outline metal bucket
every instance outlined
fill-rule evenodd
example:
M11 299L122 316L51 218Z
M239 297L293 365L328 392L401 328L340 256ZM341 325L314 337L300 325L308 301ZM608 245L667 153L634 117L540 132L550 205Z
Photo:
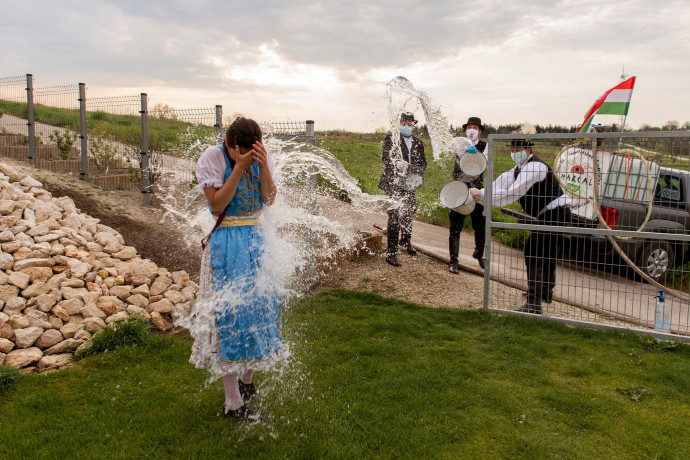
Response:
M413 192L423 185L423 176L424 172L422 168L409 164L405 175L396 177L394 183L405 190L409 192Z
M457 212L461 214L465 215L469 214L475 209L476 203L472 197L468 197L467 201L462 205L456 208L453 208L453 211Z
M469 177L475 178L481 175L486 170L487 164L487 160L481 152L473 153L466 152L461 156L459 157L458 164L462 172Z
M439 194L439 200L442 206L450 209L454 209L464 205L469 198L469 187L465 182L459 181L452 181L445 184L442 188Z

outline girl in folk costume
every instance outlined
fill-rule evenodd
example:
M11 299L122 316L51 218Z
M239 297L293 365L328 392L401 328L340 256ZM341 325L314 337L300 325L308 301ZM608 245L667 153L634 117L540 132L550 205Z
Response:
M263 205L273 204L277 191L273 177L274 161L262 143L261 129L254 120L241 117L233 122L227 130L224 143L207 149L198 160L196 174L200 189L205 195L212 213L217 221L212 233L204 239L200 285L200 297L186 322L195 341L189 361L199 368L206 368L211 374L211 378L222 376L225 390L224 415L241 420L257 420L262 418L245 405L256 393L252 378L255 371L267 369L288 355L280 339L280 287L271 282L265 271L265 244L263 228L258 224Z

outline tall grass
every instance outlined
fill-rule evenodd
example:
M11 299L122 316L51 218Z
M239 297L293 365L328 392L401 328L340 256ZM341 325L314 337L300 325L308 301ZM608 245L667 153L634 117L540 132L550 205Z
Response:
M10 366L4 365L0 365L0 395L8 391L17 385L22 376L17 368Z
M90 346L75 353L75 359L79 360L91 355L97 354L117 349L122 347L142 344L151 340L150 324L144 322L130 317L127 321L111 323L105 328L98 332L92 337Z

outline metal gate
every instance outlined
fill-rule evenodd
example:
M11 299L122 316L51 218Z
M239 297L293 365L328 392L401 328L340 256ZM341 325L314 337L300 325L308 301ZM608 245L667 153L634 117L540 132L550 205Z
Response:
M625 329L673 340L690 341L690 199L690 131L662 131L650 132L567 134L514 134L489 136L487 177L484 196L487 236L484 305L490 311L520 315L531 314L514 311L538 298L542 311L524 308L548 319L591 327ZM557 178L559 201L553 201L555 189L539 185L545 167L524 164L517 179L511 154L511 140L517 145L534 144L524 148L552 169ZM537 219L528 216L515 200L527 185L532 189L533 205L543 206ZM549 204L567 206L572 217L568 220L545 221L542 216L550 214ZM549 282L548 269L553 244L557 245L555 284ZM665 291L666 317L656 314L660 287ZM530 269L526 266L525 245L529 245ZM525 295L531 285L536 287L529 300Z

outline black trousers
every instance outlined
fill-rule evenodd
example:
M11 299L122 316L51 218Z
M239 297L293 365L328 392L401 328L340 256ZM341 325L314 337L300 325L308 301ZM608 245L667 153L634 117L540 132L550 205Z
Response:
M459 246L459 241L464 222L468 215L464 215L451 210L449 211L450 227L449 243L450 253L450 260L457 262ZM475 250L481 255L483 255L485 244L485 229L486 219L483 213L485 207L477 203L473 211L469 214L475 234L474 236L475 242Z
M532 231L527 239L524 250L525 263L527 270L528 283L527 304L531 306L540 306L542 300L550 301L556 281L556 268L558 253L563 247L565 239L563 233L540 231ZM562 206L545 212L538 218L540 224L564 226L571 225L571 212L569 207Z
M397 187L389 196L392 196L400 201L400 206L391 208L387 211L388 215L388 220L386 236L387 236L387 252L390 254L396 254L399 242L402 247L406 249L411 247L412 221L416 212L416 201L415 192L408 192Z

